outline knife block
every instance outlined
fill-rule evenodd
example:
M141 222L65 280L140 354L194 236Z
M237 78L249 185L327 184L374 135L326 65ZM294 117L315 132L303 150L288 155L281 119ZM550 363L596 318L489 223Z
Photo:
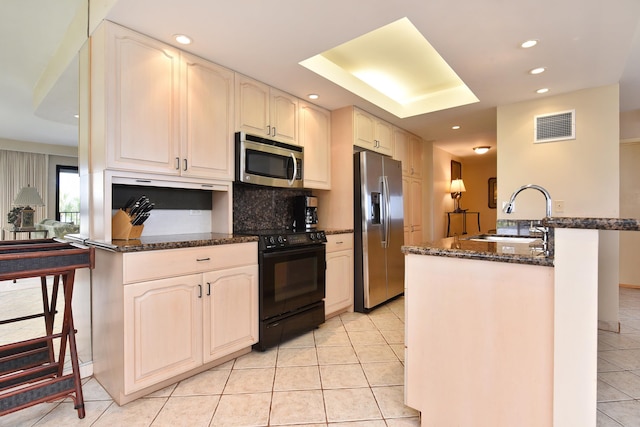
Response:
M112 240L122 240L137 239L141 236L144 226L142 225L132 225L130 220L134 219L124 211L120 209L115 214L112 219Z

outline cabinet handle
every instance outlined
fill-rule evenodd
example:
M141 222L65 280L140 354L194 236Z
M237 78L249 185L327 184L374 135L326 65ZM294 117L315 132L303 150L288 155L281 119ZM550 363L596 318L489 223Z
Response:
M267 127L267 134L270 135L271 135L271 127L269 124Z
M202 285L200 284L198 284L198 298L202 298Z
M179 170L180 164L180 159L181 158L177 157L175 159L176 163L175 164L175 169L178 170Z
M188 162L186 158L183 161L184 165L184 169L182 170L187 171L188 166Z
M210 257L206 257L208 258L199 258L195 260L198 262L209 261L210 259Z
M272 129L273 135L271 136L275 137L277 132L276 131L276 127L272 127Z
M337 245L345 243L342 241L337 241L336 243Z
M136 179L135 182L144 183L151 183L151 180L140 179Z
M207 282L207 296L210 296L211 294L211 283L209 282Z

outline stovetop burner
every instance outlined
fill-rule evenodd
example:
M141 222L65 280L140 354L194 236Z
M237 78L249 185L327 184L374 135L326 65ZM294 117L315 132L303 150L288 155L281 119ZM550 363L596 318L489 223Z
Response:
M272 229L266 230L247 230L235 233L238 234L259 236L259 250L283 249L293 247L322 244L327 241L324 230L310 230Z

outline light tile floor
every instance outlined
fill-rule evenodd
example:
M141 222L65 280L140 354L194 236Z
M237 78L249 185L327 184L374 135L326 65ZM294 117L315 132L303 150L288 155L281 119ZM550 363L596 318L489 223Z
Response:
M400 298L366 315L349 312L329 320L320 328L263 353L254 352L166 388L122 407L117 406L94 378L85 379L83 388L87 413L86 419L79 420L71 402L44 403L0 418L0 427L45 426L148 426L285 425L374 427L419 426L418 413L402 404L403 376L404 301ZM640 289L620 288L620 316L622 329L620 334L599 331L597 427L640 427ZM0 307L4 317L15 305L11 302ZM0 340L10 338L0 333ZM7 294L3 294L4 303L8 301ZM31 334L33 330L22 331Z
M598 401L597 427L633 427L640 426L640 289L620 288L620 314L621 334L602 331L598 332L598 385L597 396Z
M329 320L319 328L264 352L254 352L197 375L123 406L116 405L94 378L85 379L83 387L87 416L81 421L70 400L42 404L0 417L0 426L172 426L277 426L282 425L374 427L419 426L418 412L403 405L404 300L399 298L368 314L346 313Z

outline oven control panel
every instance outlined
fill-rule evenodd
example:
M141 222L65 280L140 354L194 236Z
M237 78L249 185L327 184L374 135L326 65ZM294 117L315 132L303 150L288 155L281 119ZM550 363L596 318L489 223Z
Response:
M308 231L310 232L296 233L272 234L260 236L260 246L262 250L266 249L287 248L301 246L324 243L327 241L324 231Z

